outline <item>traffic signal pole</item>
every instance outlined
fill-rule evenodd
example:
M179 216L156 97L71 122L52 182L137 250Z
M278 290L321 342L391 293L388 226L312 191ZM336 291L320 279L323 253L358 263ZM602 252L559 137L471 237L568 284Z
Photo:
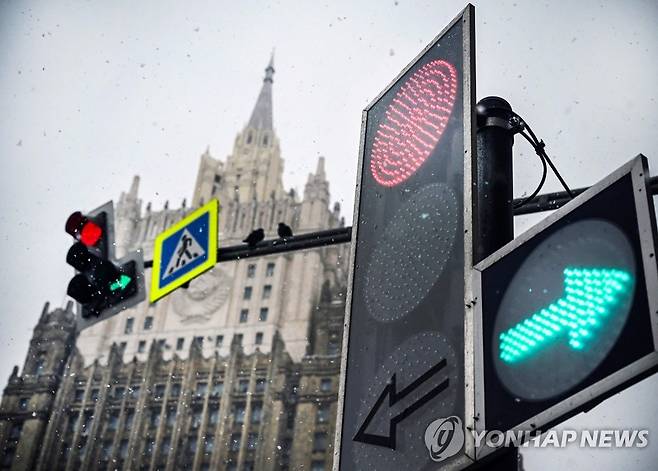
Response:
M488 97L481 100L476 106L477 118L477 173L475 195L477 210L475 216L474 265L485 258L514 238L512 152L514 133L510 124L512 109L508 102L498 97Z
M513 115L511 105L500 97L486 97L476 104L477 122L476 138L477 148L476 170L477 174L474 195L476 206L474 214L474 230L473 247L474 265L514 239L514 215L512 150L515 132L509 120ZM468 469L485 469L495 471L518 471L518 447L506 447L483 461L473 465Z

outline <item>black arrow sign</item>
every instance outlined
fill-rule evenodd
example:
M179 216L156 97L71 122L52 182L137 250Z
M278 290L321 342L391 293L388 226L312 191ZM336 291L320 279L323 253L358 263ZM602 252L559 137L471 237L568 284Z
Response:
M446 379L400 413L391 419L389 423L389 430L388 435L379 435L366 433L367 428L377 414L384 401L387 396L389 397L388 407L391 408L397 403L415 390L445 367L447 363L446 359L443 359L405 388L398 392L396 390L396 376L394 373L389 382L385 387L366 418L354 437L353 440L372 445L387 447L392 449L396 449L396 430L397 424L409 416L443 391L449 387L449 379Z

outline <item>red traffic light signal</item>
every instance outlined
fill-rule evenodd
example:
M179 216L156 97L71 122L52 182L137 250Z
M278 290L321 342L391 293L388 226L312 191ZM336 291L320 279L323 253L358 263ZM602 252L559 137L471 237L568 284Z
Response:
M89 216L83 215L80 211L76 211L69 216L65 225L65 231L83 244L88 247L94 247L101 251L101 255L106 258L109 256L107 238L108 240L107 219L107 215L104 211L94 216Z
M143 272L143 261L141 252L133 252L115 263L113 247L113 203L109 202L86 215L79 211L72 213L68 218L65 225L66 232L75 238L76 242L69 250L66 257L67 263L76 269L77 274L70 280L66 293L80 303L80 317L77 322L79 330L140 302L144 299Z

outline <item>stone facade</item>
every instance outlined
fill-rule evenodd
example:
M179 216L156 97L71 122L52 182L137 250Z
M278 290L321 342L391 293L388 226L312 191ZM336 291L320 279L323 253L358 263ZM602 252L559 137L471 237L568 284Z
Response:
M344 245L218 264L215 268L155 304L144 303L86 329L76 338L73 305L52 310L46 305L34 333L21 375L15 367L0 403L0 469L27 470L129 469L160 470L186 469L267 470L331 470L344 309L348 247ZM301 198L292 190L283 189L283 161L272 118L272 90L274 67L270 60L257 102L245 128L237 134L231 154L223 161L213 158L207 149L201 157L191 206L153 210L149 202L144 209L139 194L139 177L135 177L129 191L122 193L115 209L115 233L117 257L141 247L147 260L152 257L154 236L211 198L220 200L219 246L237 244L254 228L263 227L267 238L275 238L278 222L288 223L296 233L344 226L338 203L332 207L322 157L308 178ZM146 270L147 290L151 273Z

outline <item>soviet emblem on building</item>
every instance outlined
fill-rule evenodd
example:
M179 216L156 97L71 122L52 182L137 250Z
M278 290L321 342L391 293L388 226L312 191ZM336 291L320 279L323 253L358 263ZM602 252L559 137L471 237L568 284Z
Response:
M181 317L182 323L203 323L209 320L217 311L221 309L228 299L232 283L232 276L218 266L216 266L206 273L191 281L188 289L180 289L173 295L173 304L174 312Z

